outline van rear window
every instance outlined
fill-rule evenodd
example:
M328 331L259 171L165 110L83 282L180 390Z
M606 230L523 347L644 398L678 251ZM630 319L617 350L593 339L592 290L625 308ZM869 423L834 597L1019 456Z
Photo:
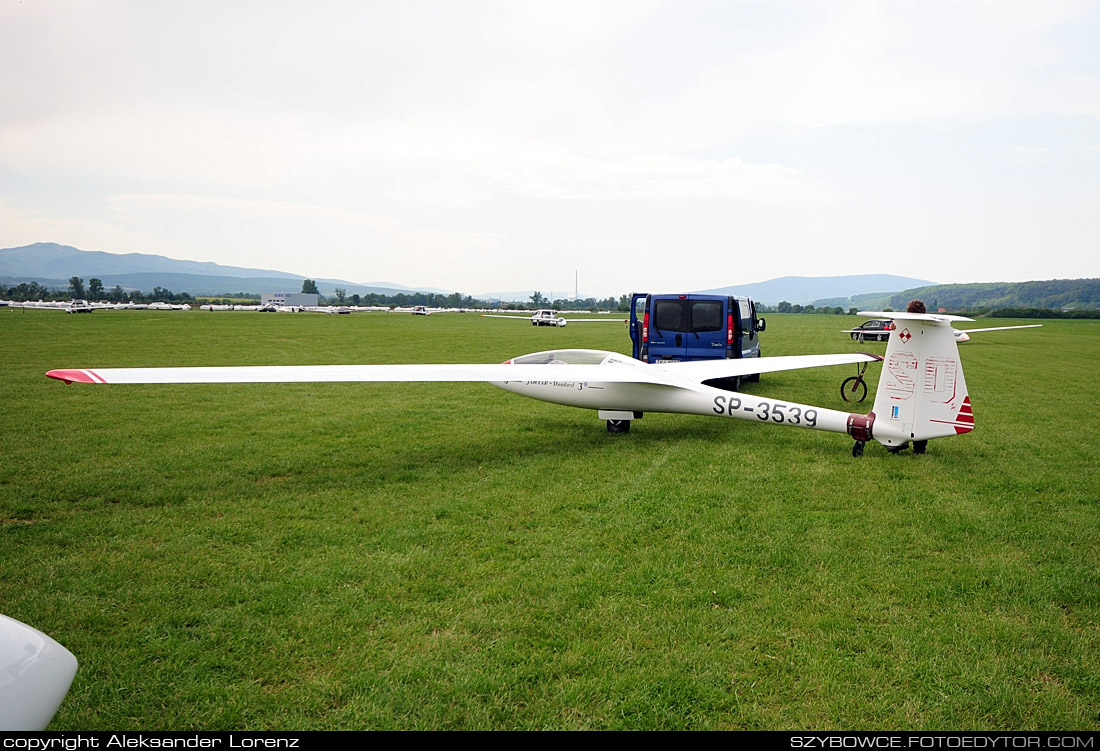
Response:
M723 304L719 301L663 300L656 300L652 326L661 331L684 332L708 332L724 330L723 314Z

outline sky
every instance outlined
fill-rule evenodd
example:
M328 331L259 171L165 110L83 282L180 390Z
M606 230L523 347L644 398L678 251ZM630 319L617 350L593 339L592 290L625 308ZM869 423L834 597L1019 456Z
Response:
M1071 0L724 0L352 0L186 0L0 0L0 248L46 241L116 253L139 252L365 283L382 282L474 294L523 290L601 298L636 291L687 291L795 276L889 273L943 283L1100 277L1100 3Z

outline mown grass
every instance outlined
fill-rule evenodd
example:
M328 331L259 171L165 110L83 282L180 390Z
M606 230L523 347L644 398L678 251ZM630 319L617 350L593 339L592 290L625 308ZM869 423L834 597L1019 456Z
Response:
M1100 726L1100 532L1095 367L1100 358L1100 326L1090 321L1048 322L1043 329L986 333L961 348L977 420L973 434L932 442L927 455L889 455L875 444L857 461L845 436L689 416L648 415L626 436L611 436L591 413L527 400L480 384L367 384L68 387L42 376L51 367L497 361L526 352L569 345L629 351L623 325L584 323L553 330L466 315L284 315L119 311L80 316L1 310L0 611L50 633L79 657L81 670L51 729L1088 729ZM860 349L840 333L852 318L772 315L764 338L766 355ZM838 386L848 367L767 375L752 391L844 410Z

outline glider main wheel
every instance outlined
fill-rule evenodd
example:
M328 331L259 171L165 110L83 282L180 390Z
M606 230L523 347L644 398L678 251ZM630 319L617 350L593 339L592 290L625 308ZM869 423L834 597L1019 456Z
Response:
M860 376L853 376L843 380L841 388L841 395L845 402L861 402L865 400L868 390L865 380Z
M926 451L928 441L926 439L921 441L913 441L913 448L914 454L924 454Z
M629 432L631 420L617 420L609 419L606 422L608 432L614 434L624 434Z

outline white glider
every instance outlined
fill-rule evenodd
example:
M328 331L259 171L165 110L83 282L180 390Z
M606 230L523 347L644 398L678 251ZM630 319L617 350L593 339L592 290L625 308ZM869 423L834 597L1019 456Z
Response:
M955 340L960 343L968 342L972 333L1041 327L1043 324L1033 324L1029 325L1022 325L969 329L953 329ZM877 341L879 336L885 335L890 329L865 329L857 327L843 331L862 342L866 339L873 339ZM896 313L875 313L882 316L897 317ZM974 320L969 318L954 317L958 320Z
M873 438L894 452L914 441L914 449L922 452L928 439L970 432L974 419L950 322L969 319L943 315L895 313L898 326L891 333L885 356L857 353L775 357L648 364L620 354L596 350L554 350L517 357L500 364L442 364L65 369L48 371L47 376L70 383L122 384L270 383L287 382L486 382L512 392L543 401L595 410L611 432L622 433L646 412L699 414L844 433L856 440L853 455L862 455L864 443ZM884 360L873 411L865 416L724 389L738 377L759 373Z
M566 319L554 310L537 310L531 316L521 315L489 314L482 314L482 317L500 318L529 321L533 326L553 326L562 327L571 322L616 322L625 323L625 319L608 317L596 319L584 319L574 318Z

